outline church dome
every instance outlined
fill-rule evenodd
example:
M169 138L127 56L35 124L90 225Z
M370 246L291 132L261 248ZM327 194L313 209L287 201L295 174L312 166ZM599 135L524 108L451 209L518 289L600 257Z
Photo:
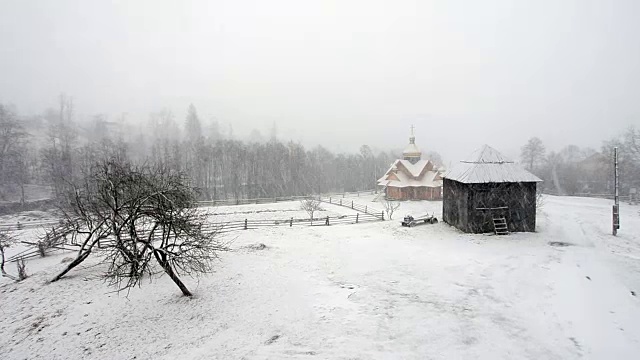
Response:
M403 154L403 159L411 162L414 163L420 160L421 158L422 153L420 149L416 146L415 141L415 137L413 133L413 127L412 125L411 131L411 135L409 139L409 143L407 147L404 149Z
M404 149L403 154L404 157L421 157L422 154L420 149L416 146L414 142L412 142Z

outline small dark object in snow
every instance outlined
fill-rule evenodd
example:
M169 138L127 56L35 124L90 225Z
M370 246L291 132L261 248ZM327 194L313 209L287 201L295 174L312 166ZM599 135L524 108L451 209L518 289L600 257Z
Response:
M66 257L62 259L61 262L62 263L67 263L72 261L75 259L72 257Z
M633 296L637 296L636 295L635 291L631 291L631 295Z
M253 244L245 246L246 249L249 250L255 251L264 250L268 248L268 246L263 243L259 243L257 244Z
M265 345L269 345L273 343L279 339L281 335L277 335L279 334L273 336L265 342Z
M565 242L555 241L553 241L548 243L549 245L557 247L561 247L572 246L573 244Z
M586 277L586 279L590 280L592 279L588 276L584 276Z

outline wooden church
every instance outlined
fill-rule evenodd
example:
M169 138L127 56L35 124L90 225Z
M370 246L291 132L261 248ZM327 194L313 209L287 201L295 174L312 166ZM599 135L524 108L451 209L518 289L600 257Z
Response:
M408 145L403 152L403 158L395 160L387 172L376 182L383 188L386 198L392 200L440 200L442 197L442 171L437 169L431 161L427 159L422 159L422 153L415 143L415 139L412 126L412 132Z

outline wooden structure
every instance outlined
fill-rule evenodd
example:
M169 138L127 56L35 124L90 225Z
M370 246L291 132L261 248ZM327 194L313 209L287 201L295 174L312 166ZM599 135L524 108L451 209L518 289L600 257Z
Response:
M507 234L511 232L535 232L536 218L536 191L537 183L542 181L519 165L501 155L498 151L486 145L473 153L469 160L461 162L444 175L443 190L443 221L465 232L472 233L482 233L493 232L497 234Z
M409 143L403 152L403 159L397 159L386 172L385 175L378 180L378 185L383 188L387 199L398 200L440 200L442 197L442 169L436 169L434 165L431 161L422 159L422 153L415 143L415 139L412 126L412 132Z

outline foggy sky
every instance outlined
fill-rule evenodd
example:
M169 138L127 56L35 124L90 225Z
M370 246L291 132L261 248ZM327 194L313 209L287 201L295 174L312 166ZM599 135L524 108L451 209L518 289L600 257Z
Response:
M448 160L458 161L485 142L516 158L520 147L530 136L539 136L550 150L569 144L599 148L601 143L633 123L640 124L640 0L430 1L312 1L290 0L248 1L0 1L0 102L15 104L21 114L34 114L54 105L58 94L65 93L74 98L79 117L103 113L114 117L126 112L130 121L147 121L149 112L170 107L181 124L189 104L194 102L204 122L212 117L231 125L239 136L257 127L265 137L275 121L283 140L293 139L309 146L320 143L334 150L355 151L364 143L378 149L405 147L411 123L416 125L417 144L425 151L436 150Z

